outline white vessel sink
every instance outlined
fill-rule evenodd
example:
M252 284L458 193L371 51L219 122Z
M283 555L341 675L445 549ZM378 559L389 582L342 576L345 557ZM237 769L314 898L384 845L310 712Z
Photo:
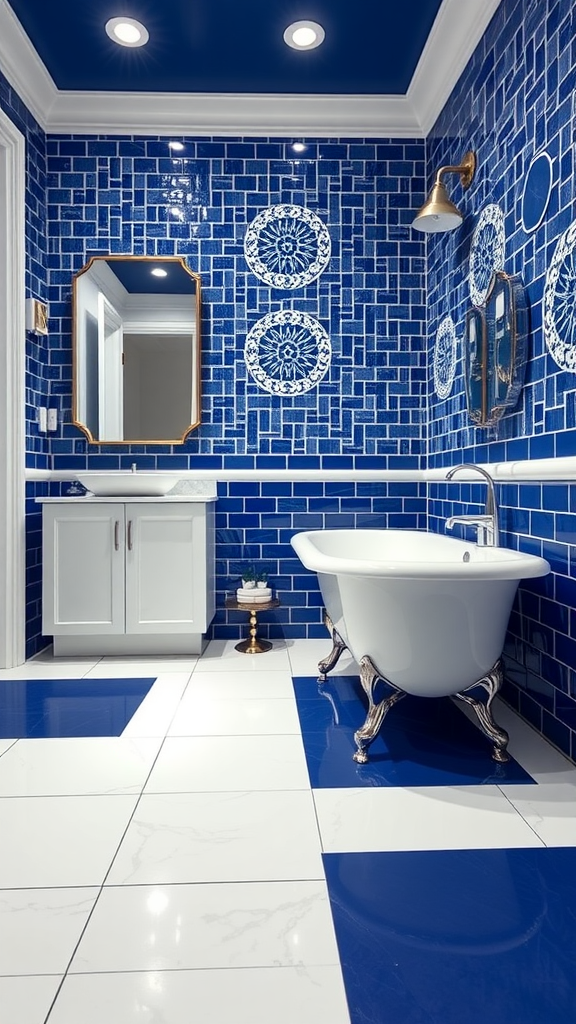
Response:
M135 496L162 496L168 493L176 484L178 480L178 475L152 471L87 471L77 474L78 481L96 496L124 497Z

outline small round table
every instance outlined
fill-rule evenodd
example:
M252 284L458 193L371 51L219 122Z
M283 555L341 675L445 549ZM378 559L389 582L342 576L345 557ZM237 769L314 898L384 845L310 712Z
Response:
M250 638L235 645L235 649L242 653L251 654L263 653L272 649L273 645L271 642L261 639L257 637L257 613L278 607L281 602L277 599L272 599L267 601L257 602L239 601L235 598L228 598L225 602L225 608L232 610L240 610L249 612L250 616Z

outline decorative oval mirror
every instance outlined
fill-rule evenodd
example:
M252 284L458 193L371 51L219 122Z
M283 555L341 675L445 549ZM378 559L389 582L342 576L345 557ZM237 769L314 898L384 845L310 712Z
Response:
M73 280L73 421L94 444L116 443L181 444L200 421L200 318L201 284L199 275L189 270L181 257L94 256Z
M517 404L525 376L528 330L528 309L523 286L519 277L508 275L502 271L497 271L492 276L484 306L474 308L467 313L464 353L467 406L470 417L477 425L492 425Z
M543 151L533 158L525 179L521 208L522 226L525 233L530 233L536 230L543 221L550 198L553 179L553 171L552 160L547 151Z

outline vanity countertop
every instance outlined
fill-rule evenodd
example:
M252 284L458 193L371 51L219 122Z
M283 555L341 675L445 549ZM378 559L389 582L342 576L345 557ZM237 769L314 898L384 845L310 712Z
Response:
M184 494L160 496L105 496L83 495L68 495L53 497L43 496L34 498L36 503L78 503L82 504L91 503L119 504L130 503L191 503L207 503L216 501L218 496L207 494L194 494Z

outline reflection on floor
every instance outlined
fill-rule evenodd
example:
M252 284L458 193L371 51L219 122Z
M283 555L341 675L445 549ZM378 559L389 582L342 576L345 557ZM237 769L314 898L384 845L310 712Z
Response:
M0 738L21 738L103 736L120 736L154 682L154 678L67 680L0 680Z
M458 706L407 701L393 709L365 767L351 761L353 731L364 719L353 664L346 654L321 696L315 684L316 665L328 652L328 642L292 641L260 656L244 656L228 641L211 642L202 658L54 660L45 655L11 673L0 671L0 693L5 681L24 705L37 693L62 695L66 679L85 697L93 682L116 727L113 697L137 705L140 683L147 691L120 735L0 739L0 1017L4 1024L188 1024L350 1024L569 1024L576 1020L576 768L501 703L495 717L510 733L511 762L503 776L491 760L489 743ZM61 709L52 719L65 723L70 716Z
M379 734L369 749L369 763L358 765L352 757L355 750L354 733L363 723L368 704L357 676L341 676L320 685L315 677L296 677L294 682L298 711L312 787L479 785L502 782L525 783L534 781L514 758L503 765L492 760L492 744L449 698L425 699L407 695L389 712Z

